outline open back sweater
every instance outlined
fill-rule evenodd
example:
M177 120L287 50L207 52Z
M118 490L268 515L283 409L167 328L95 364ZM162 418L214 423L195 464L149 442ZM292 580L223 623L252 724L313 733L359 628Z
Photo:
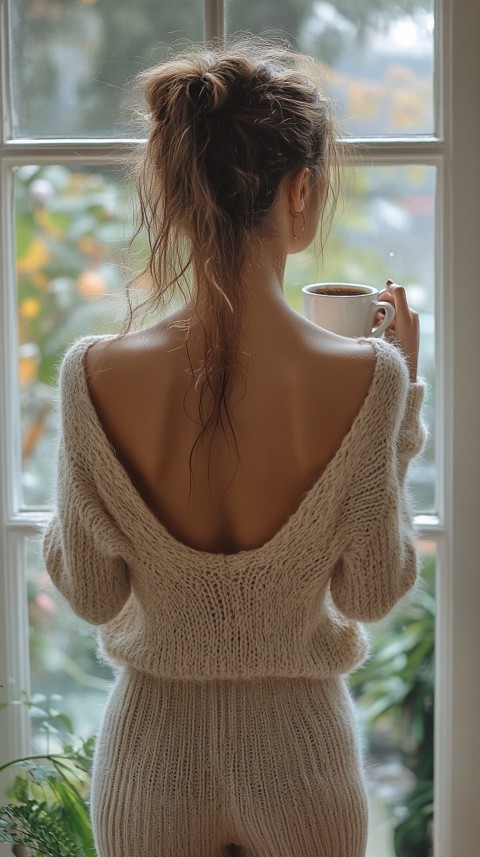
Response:
M43 536L44 561L52 580L78 616L99 627L99 656L116 665L128 665L155 676L188 679L279 677L321 678L347 673L364 660L370 648L362 623L382 619L417 582L418 568L411 506L405 480L409 461L422 450L426 434L420 415L425 383L410 383L405 359L391 343L371 338L377 357L370 389L339 449L283 526L263 546L230 554L211 553L186 546L171 535L142 500L106 436L89 395L84 358L89 345L100 337L90 336L77 341L67 352L60 367L60 430L58 456L56 509Z

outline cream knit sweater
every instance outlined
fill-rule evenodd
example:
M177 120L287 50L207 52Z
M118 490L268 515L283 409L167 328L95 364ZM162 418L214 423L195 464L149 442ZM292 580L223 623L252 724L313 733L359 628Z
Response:
M145 505L110 445L89 396L83 360L88 347L98 336L79 340L65 355L60 372L61 425L58 458L57 508L44 535L44 557L51 579L79 616L100 627L99 656L116 665L129 665L154 676L175 678L296 677L319 678L348 673L368 655L369 643L361 622L381 619L414 586L418 571L411 508L405 482L409 461L421 451L426 433L420 415L425 383L409 383L406 362L395 347L384 340L370 339L378 355L370 390L340 448L282 528L261 547L232 554L210 553L187 547L172 536Z

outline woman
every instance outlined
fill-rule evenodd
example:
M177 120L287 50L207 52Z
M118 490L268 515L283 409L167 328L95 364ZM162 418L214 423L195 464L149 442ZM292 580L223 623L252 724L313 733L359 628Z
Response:
M99 857L217 857L231 853L256 857L362 857L367 843L367 802L360 741L345 676L367 656L368 642L359 622L381 619L417 582L415 536L405 481L408 463L422 448L424 430L419 415L424 385L417 380L418 317L407 305L404 289L391 285L382 297L395 305L396 315L385 340L343 338L313 325L289 307L282 292L286 255L306 248L318 232L335 170L335 133L326 100L311 79L316 65L288 51L244 44L185 53L146 72L141 78L150 114L150 132L136 171L143 222L150 237L154 303L164 304L180 286L186 296L182 306L145 330L79 340L65 355L60 376L61 421L57 509L45 535L44 552L49 575L79 616L100 627L100 656L118 668L96 745L92 787L92 820Z

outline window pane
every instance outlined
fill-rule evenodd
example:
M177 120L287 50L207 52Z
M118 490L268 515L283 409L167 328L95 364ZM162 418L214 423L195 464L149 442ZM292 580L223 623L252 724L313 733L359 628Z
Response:
M318 58L323 63L325 80L329 93L338 106L338 115L346 132L355 135L373 136L394 134L403 136L413 134L433 132L433 44L434 0L403 0L393 3L388 0L369 0L365 2L309 0L273 0L249 5L239 0L227 0L227 32L232 33L247 30L273 37L284 36L293 37L295 45L302 51Z
M166 45L182 43L185 39L197 41L203 37L202 3L197 0L184 0L180 3L151 0L70 0L66 2L50 2L46 0L27 0L10 4L13 93L13 136L67 137L120 136L129 134L127 117L120 114L125 95L125 84L137 73L165 57Z
M398 606L387 618L371 627L372 654L368 661L349 678L350 689L355 699L362 734L370 807L369 839L366 857L397 857L401 855L427 855L432 854L433 808L435 630L435 568L436 544L430 541L420 541L418 547L422 560L422 590L403 607ZM394 836L398 844L394 848Z
M323 259L311 248L288 257L285 279L285 292L289 301L297 310L302 311L301 286L317 282L350 282L370 285L382 290L388 277L405 286L410 304L420 314L421 344L419 359L419 374L426 378L429 386L423 411L432 434L421 459L413 462L409 472L413 498L418 512L431 512L435 510L435 331L434 323L435 229L435 167L408 164L407 166L356 168L345 175L346 191L344 205L340 203L335 223L326 242Z
M26 568L28 591L28 606L30 630L30 656L31 694L44 694L47 699L56 693L62 700L53 702L53 707L70 717L73 722L76 734L85 738L95 733L100 721L107 693L114 675L113 670L96 659L96 629L77 617L64 599L53 586L45 570L41 553L41 542L39 538L27 539L26 550ZM46 734L42 726L43 716L32 719L32 733L33 751L45 752Z
M51 499L52 464L56 443L57 417L55 406L55 390L59 360L69 345L80 336L88 334L118 332L125 317L124 283L128 276L132 257L121 252L131 236L131 194L116 170L105 168L72 168L58 165L45 167L27 166L15 170L16 233L19 340L20 344L19 369L22 427L23 465L23 495L25 505L46 505Z
M55 452L56 420L54 401L58 361L70 343L79 336L91 333L117 332L124 317L123 286L133 259L121 252L131 234L131 195L115 170L104 168L31 167L17 168L15 176L20 357L19 362L22 413L23 491L25 505L46 505L51 499L51 464ZM435 168L424 166L358 168L348 174L345 206L327 240L323 263L313 249L289 257L285 281L286 298L301 312L301 285L325 280L367 283L382 288L388 277L406 285L410 302L421 315L421 347L419 372L430 382L424 411L432 434L421 461L414 462L409 472L417 511L432 512L435 508L434 481L435 424L434 419L435 374L434 365L434 217Z

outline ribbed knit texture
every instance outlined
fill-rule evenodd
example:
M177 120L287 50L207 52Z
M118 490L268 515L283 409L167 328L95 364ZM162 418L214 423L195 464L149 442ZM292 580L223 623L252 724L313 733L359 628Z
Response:
M91 795L93 828L99 857L229 857L228 843L237 844L241 857L364 857L367 839L368 803L353 705L342 676L320 681L307 679L189 680L157 679L125 667L111 693L96 746Z
M84 368L84 353L95 337L87 337L75 344L64 358L60 378L61 428L58 467L57 509L44 536L44 557L51 579L81 618L100 626L102 655L117 665L128 664L156 676L173 678L298 677L322 678L348 672L365 658L369 643L357 620L372 621L382 618L414 584L417 576L415 538L405 478L409 460L422 449L425 432L419 415L424 383L409 384L406 364L394 345L372 339L378 354L373 380L364 402L340 448L286 523L261 547L232 554L210 553L189 548L173 537L145 505L108 442L90 398Z
M229 841L240 845L242 857L364 857L367 827L367 801L359 738L344 676L367 657L369 644L361 622L382 619L415 585L418 571L411 508L405 482L409 461L421 451L426 434L420 415L424 383L409 384L406 362L395 347L383 340L369 339L378 355L370 390L340 448L282 528L260 548L225 555L192 549L175 539L146 506L108 442L89 396L83 357L96 336L78 341L64 357L60 375L61 420L58 461L57 507L44 536L44 557L50 577L78 615L99 627L99 656L120 668L108 701L96 746L92 785L92 821L99 857L226 857Z

